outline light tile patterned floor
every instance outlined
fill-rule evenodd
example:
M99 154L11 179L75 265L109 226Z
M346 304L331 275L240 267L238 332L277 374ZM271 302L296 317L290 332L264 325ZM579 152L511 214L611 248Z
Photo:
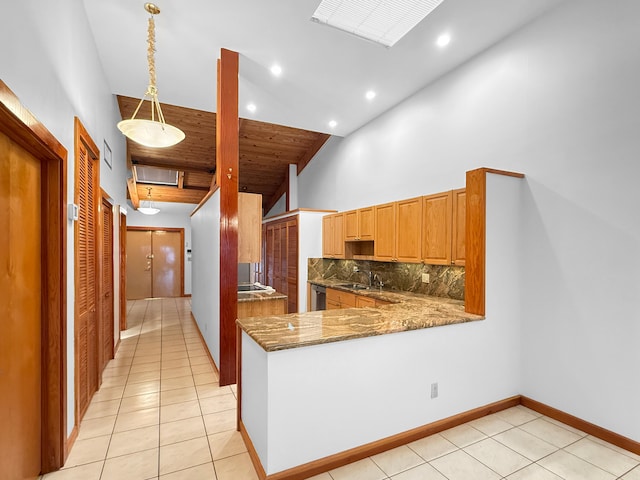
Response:
M253 480L257 478L241 436L235 430L236 400L234 387L220 387L190 315L190 300L181 298L148 300L130 302L128 318L129 329L122 334L121 346L103 374L103 384L94 397L81 425L78 437L63 470L43 476L45 480ZM314 477L315 480L471 480L494 479L525 480L604 480L611 479L640 480L640 456L613 446L523 407L518 406L368 458Z

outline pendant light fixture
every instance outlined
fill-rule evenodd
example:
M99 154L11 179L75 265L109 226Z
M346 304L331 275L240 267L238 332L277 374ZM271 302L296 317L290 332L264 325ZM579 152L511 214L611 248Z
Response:
M158 98L158 92L156 86L155 57L155 28L154 15L160 14L160 9L152 3L146 3L143 8L151 14L148 23L147 54L149 73L149 86L130 119L120 121L117 126L120 131L131 140L144 146L155 148L160 148L172 146L182 141L185 137L184 132L174 126L166 124ZM149 120L135 118L145 99L149 99L151 106L151 119Z
M146 215L154 215L160 212L160 209L156 208L153 203L151 199L151 190L153 190L149 187L147 188L148 192L147 199L140 202L140 206L137 210Z

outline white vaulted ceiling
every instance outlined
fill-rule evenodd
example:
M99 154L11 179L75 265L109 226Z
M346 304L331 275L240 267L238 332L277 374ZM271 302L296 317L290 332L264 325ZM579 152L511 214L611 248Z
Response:
M241 55L240 90L240 117L343 136L355 130L452 69L463 63L564 0L446 0L390 49L309 20L318 6L320 0L156 0L162 12L156 18L156 60L159 96L162 103L216 112L216 63L221 47L236 51ZM146 40L147 15L143 1L123 0L83 0L108 82L113 93L140 98L147 87ZM444 49L435 45L437 37L446 31L451 35L451 43ZM275 63L282 68L282 74L275 78L270 70ZM371 102L364 97L369 89L377 94ZM250 102L256 106L254 114L245 108ZM334 128L329 127L330 119L338 122Z

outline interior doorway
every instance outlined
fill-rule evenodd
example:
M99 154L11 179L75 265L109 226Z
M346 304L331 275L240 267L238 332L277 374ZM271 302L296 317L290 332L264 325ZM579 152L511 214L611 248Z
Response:
M66 388L65 297L66 272L65 243L66 165L67 151L44 126L20 102L13 92L0 79L0 194L0 283L0 317L2 321L0 340L0 410L5 414L0 432L0 470L3 478L30 479L62 467L65 457L66 423Z
M128 227L126 243L127 247L126 283L127 299L131 300L136 299L184 296L184 229L174 228Z
M100 371L104 370L107 364L114 356L114 330L115 330L114 319L114 234L113 206L108 197L107 192L102 191L101 203L100 228L101 232L100 267L100 302L101 324L102 330L100 334L101 339L100 344L101 353L100 358Z

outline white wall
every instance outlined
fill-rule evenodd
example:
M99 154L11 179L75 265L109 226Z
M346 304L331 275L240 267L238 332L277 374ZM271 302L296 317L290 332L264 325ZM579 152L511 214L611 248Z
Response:
M161 202L154 202L155 206L160 209L159 213L151 216L143 214L131 207L130 206L127 218L127 226L143 226L173 228L184 228L184 245L185 251L183 252L184 272L184 292L186 296L192 293L192 261L187 254L187 250L191 248L192 244L191 223L191 214L198 205L192 204Z
M191 307L194 316L211 354L217 366L220 367L220 206L220 194L219 190L191 217L192 233L192 270L193 282Z
M35 0L24 0L17 2L2 2L0 13L0 77L26 106L68 150L67 200L72 203L74 190L74 116L78 116L102 153L104 139L112 150L113 170L108 169L101 160L101 185L117 204L125 205L125 142L115 126L120 117L117 103L107 84L81 0L61 0L54 2L43 2ZM70 221L67 225L67 400L67 434L74 426L74 239L73 225Z
M302 313L307 311L307 294L308 262L308 258L318 258L322 256L322 218L327 212L315 212L301 211L298 215L299 221L298 236L298 312Z
M522 388L521 369L521 334L519 277L522 242L519 221L525 181L512 177L489 175L487 181L487 307L486 320L265 353L255 342L243 335L242 407L243 421L268 475L356 447L519 394ZM439 386L439 398L430 399L430 385L436 381Z
M636 301L640 287L640 224L637 220L640 139L637 129L640 105L637 19L640 15L640 3L634 0L621 0L611 3L588 0L571 0L494 46L345 139L332 138L299 177L299 207L345 210L426 193L436 192L464 185L464 171L483 166L519 171L527 175L520 213L522 234L519 314L524 326L521 339L521 392L526 395L640 442L640 383L635 380L640 362L640 331ZM462 351L462 361L474 361ZM504 261L498 256L494 260L499 267Z
M285 213L286 209L286 192L278 200L270 210L264 216L264 218L267 218Z

